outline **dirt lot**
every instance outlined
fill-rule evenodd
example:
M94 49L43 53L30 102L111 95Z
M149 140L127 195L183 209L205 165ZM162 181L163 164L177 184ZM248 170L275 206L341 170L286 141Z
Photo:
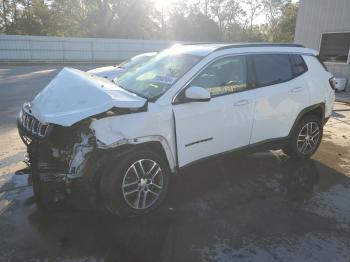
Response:
M15 121L20 105L26 100L30 100L58 71L61 67L50 66L0 67L0 261L224 261L350 261L350 105L337 103L332 117L326 127L323 141L319 150L312 160L299 161L288 159L280 151L260 153L248 156L232 156L218 159L192 167L173 178L169 196L162 208L149 216L135 219L122 220L91 212L66 211L53 214L45 214L39 211L34 203L32 189L28 184L26 175L13 175L15 171L25 166L21 162L25 149L16 132ZM92 66L79 67L85 69Z

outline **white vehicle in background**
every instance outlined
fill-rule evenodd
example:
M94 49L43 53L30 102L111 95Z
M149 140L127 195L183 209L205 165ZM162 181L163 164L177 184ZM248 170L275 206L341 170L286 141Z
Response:
M88 71L89 74L94 75L105 78L112 81L126 71L132 69L134 69L142 65L148 61L152 58L158 53L155 52L147 52L149 53L144 53L133 57L129 59L118 65L102 67L93 69Z
M47 208L63 203L75 203L104 208L113 214L132 216L148 213L158 207L166 195L170 176L193 163L230 152L281 149L290 157L307 158L314 154L321 142L324 126L331 114L334 102L335 80L318 59L316 51L294 44L250 43L235 44L176 45L164 51L137 69L126 72L113 83L102 78L96 78L79 70L65 69L30 103L24 105L18 121L19 132L28 150L33 179L33 186L37 202Z

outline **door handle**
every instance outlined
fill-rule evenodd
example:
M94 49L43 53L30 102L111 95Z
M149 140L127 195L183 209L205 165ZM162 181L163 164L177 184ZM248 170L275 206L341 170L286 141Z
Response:
M235 106L241 106L246 105L250 102L247 100L240 100L233 105Z
M300 92L305 88L302 87L296 87L291 89L291 93L295 93Z

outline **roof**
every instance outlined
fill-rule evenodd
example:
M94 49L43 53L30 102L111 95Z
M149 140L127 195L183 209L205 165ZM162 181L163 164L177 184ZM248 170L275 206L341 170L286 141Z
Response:
M158 53L156 52L145 52L147 53L142 53L138 55L134 56L137 57L147 57L154 56Z
M176 44L174 45L168 49L165 50L165 52L167 52L177 54L177 53L181 54L189 54L201 56L205 56L214 51L218 48L222 46L221 44L186 44L184 45L180 44Z
M258 42L254 43L195 43L180 45L175 45L170 48L171 52L188 53L194 55L205 56L213 52L230 49L243 48L245 49L245 52L251 51L260 52L269 50L275 52L289 52L306 53L315 54L316 51L306 48L302 45L290 43L277 43L263 42L261 43Z

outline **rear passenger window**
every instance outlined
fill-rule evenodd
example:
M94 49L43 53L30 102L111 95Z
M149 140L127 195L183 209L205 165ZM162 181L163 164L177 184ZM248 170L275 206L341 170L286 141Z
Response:
M296 77L304 73L308 70L307 66L304 60L301 55L290 55L291 62L292 64L293 76Z
M287 81L293 78L292 68L288 54L264 54L260 55L253 55L253 63L255 67L255 83L257 87L271 85Z

